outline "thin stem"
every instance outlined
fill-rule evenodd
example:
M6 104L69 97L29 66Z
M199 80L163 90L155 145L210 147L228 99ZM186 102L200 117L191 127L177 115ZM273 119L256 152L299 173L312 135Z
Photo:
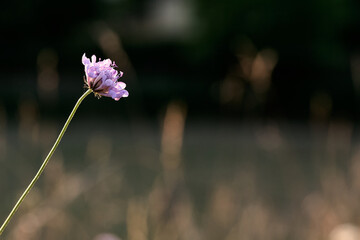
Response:
M90 94L93 91L89 88L78 100L68 118L59 135L50 151L39 169L37 173L32 180L19 199L0 228L0 237L3 232L20 205L23 201L34 185L44 170L51 157L55 151L61 140L66 130L74 115L82 101L84 100L86 96Z

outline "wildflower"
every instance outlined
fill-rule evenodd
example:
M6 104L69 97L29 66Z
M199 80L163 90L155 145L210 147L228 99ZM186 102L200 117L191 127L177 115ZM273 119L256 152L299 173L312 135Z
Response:
M88 89L78 100L63 127L53 146L40 167L38 171L18 200L3 223L0 227L0 237L17 210L37 181L44 170L49 161L59 144L78 108L84 99L92 92L98 97L103 96L111 97L117 101L122 97L127 97L129 93L125 90L126 84L117 80L124 74L115 70L114 67L116 67L115 63L108 59L102 61L96 62L96 56L92 55L91 62L84 54L82 58L82 63L84 64L86 77L85 81Z
M117 101L122 97L128 97L129 94L127 90L125 90L126 84L117 80L122 77L123 73L116 70L113 68L117 67L115 63L108 59L96 62L96 57L94 54L90 59L86 57L85 52L82 57L82 62L85 67L86 80L85 78L86 87L92 90L97 97L104 96L111 97Z

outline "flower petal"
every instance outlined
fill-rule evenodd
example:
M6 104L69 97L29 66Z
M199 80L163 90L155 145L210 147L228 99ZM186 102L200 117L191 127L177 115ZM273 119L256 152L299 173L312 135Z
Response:
M82 57L82 61L83 65L91 64L90 63L89 57L88 59L85 54L85 52Z
M119 89L125 89L126 85L124 82L119 82L121 81L117 82L116 86L118 90Z
M94 65L96 62L96 56L94 55L92 55L91 60L93 61L91 61Z
M126 90L121 90L122 97L128 97L129 96L129 92Z
M108 79L104 82L105 86L109 86L107 87L111 86L114 86L115 82L113 81L114 80Z
M121 98L124 97L128 97L129 94L127 90L114 91L114 88L110 90L108 94L111 97L115 100L117 101Z

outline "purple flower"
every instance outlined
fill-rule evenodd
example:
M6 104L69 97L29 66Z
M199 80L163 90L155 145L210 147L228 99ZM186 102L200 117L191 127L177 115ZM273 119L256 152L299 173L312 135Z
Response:
M128 97L129 94L127 90L125 90L126 84L117 80L124 74L121 71L119 72L113 68L117 67L115 63L108 59L96 62L96 57L94 54L90 59L86 57L85 52L82 58L82 63L84 64L86 77L85 82L88 88L94 92L96 96L104 96L111 97L117 101L123 97Z

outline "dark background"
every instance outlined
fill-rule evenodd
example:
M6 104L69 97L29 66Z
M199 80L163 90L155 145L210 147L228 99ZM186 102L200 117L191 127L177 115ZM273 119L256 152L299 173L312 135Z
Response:
M302 1L294 4L284 1L158 1L6 1L1 10L1 25L2 41L1 66L2 78L5 85L1 89L2 101L12 109L11 102L6 101L14 94L31 94L37 97L37 92L32 90L36 85L36 75L39 71L38 60L40 51L50 50L56 59L55 68L59 75L58 94L62 94L70 88L81 88L75 79L83 80L81 56L85 51L89 57L93 54L103 58L113 57L125 74L123 81L127 82L133 100L127 104L151 115L156 114L158 109L171 99L181 99L189 105L189 111L197 115L208 114L221 114L243 118L254 117L258 119L276 118L296 120L307 120L311 114L309 106L312 98L319 94L325 94L332 102L331 115L345 117L355 121L358 116L358 81L355 76L359 49L359 3L355 1ZM261 97L254 93L254 83L242 72L240 64L244 57L254 58L259 51L272 48L277 59L268 84ZM228 95L224 81L231 74L242 96L235 95L224 101L224 95ZM120 42L120 49L111 49L111 38L106 40L106 35L110 32Z
M126 83L130 96L117 102L105 97L98 100L91 95L82 103L61 144L42 177L4 233L6 239L127 239L132 240L155 239L324 239L337 240L342 231L359 237L360 211L360 165L358 124L360 115L360 5L359 1L328 1L200 0L159 0L33 1L16 0L3 2L0 11L0 81L0 218L4 219L18 195L26 186L46 155L76 101L84 91L82 53L114 60L124 74L121 80Z

